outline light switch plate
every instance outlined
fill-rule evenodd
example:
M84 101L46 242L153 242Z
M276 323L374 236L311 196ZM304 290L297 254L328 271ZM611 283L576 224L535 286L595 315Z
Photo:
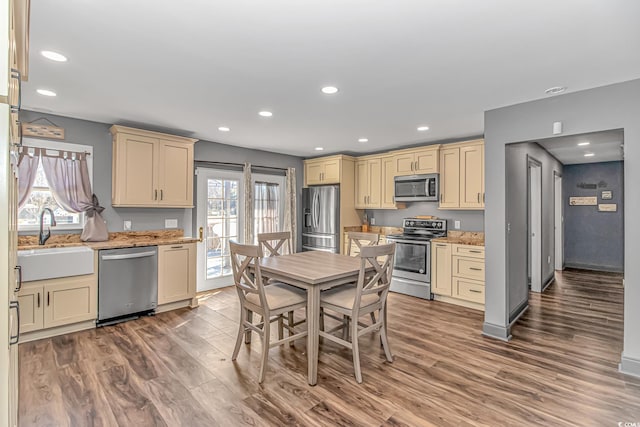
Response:
M177 228L178 226L178 220L176 219L165 219L165 228Z
M455 221L454 222L454 229L460 229L461 225L461 221L457 220Z
M132 221L128 220L125 220L124 223L123 227L124 231L131 231L132 229Z

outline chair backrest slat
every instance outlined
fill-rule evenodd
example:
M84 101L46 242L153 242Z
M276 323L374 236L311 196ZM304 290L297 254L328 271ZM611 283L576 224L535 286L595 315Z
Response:
M292 254L291 233L287 231L285 232L262 233L258 234L258 243L262 252L263 256L278 256L285 253Z
M357 285L355 304L359 307L362 295L373 294L375 293L380 295L381 300L386 301L386 295L390 285L394 259L395 249L395 243L373 246L363 246L359 255L361 259L361 265ZM374 267L372 272L366 272L370 267Z
M258 293L262 304L266 301L264 291L264 286L261 274L259 261L261 257L261 251L259 246L255 245L248 245L240 244L230 241L230 254L235 287L241 300L246 300L246 293Z
M360 251L363 246L374 246L378 244L379 240L379 234L375 233L357 232L348 232L347 235L349 241L347 249L347 255L352 256L351 250L354 242L356 246ZM355 256L356 254L352 254Z

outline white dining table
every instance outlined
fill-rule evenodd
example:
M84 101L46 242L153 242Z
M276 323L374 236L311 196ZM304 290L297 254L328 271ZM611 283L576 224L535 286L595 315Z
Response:
M320 291L336 286L357 281L361 263L361 258L320 251L310 251L298 253L264 258L260 261L261 274L265 277L279 281L306 290L307 294L307 326L308 330L307 341L308 375L308 383L314 386L317 382L319 339Z

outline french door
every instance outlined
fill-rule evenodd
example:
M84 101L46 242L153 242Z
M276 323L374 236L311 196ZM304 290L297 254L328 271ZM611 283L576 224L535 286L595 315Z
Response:
M253 217L253 243L257 245L257 236L261 233L267 233L283 231L284 219L285 177L283 176L260 174L252 174Z
M231 240L244 243L243 224L243 205L244 201L243 176L241 172L219 170L204 168L197 168L197 221L198 229L202 229L203 239L198 245L198 270L197 291L203 291L232 285L233 283L229 244Z

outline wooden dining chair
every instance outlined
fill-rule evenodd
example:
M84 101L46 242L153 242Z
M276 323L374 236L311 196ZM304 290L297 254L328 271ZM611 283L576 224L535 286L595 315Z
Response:
M387 336L386 311L386 301L391 279L395 249L395 243L376 246L363 246L359 255L361 262L360 270L356 286L343 286L323 292L321 296L320 307L346 316L350 319L350 332L345 340L344 335L340 338L331 333L346 327L344 323L328 331L320 331L320 336L351 349L353 354L353 359L355 378L358 383L362 383L358 340L362 335L379 330L382 344L387 361L393 362ZM359 317L378 312L378 320L369 326L358 321ZM367 271L372 266L373 274ZM381 263L379 259L385 259Z
M277 256L285 253L292 254L291 231L282 232L262 233L258 234L258 243L262 251L264 256Z
M260 247L262 255L267 257L278 256L285 254L292 254L291 232L286 231L284 232L260 233L258 235L258 243ZM288 321L284 326L288 331L289 336L293 335L295 326L305 323L306 319L300 320L296 322L294 319L294 312L292 311L287 314ZM270 280L266 284L278 283ZM293 341L289 343L293 346Z
M373 246L378 244L379 240L379 234L375 233L355 232L348 232L347 235L348 238L347 255L352 256L357 256L363 246ZM352 253L352 247L354 243L357 248L358 253Z
M306 308L306 293L302 290L283 284L272 284L268 286L264 286L259 263L261 256L261 251L258 245L246 245L230 242L230 248L234 282L240 301L241 315L237 338L232 357L233 362L237 358L243 338L247 334L255 332L260 336L262 343L262 355L258 382L262 383L264 379L269 348L307 336L307 330L283 338L280 330L278 340L271 342L270 327L272 322L277 321L281 329L285 314L299 308ZM252 313L258 313L262 318L258 324L254 324L252 320Z

